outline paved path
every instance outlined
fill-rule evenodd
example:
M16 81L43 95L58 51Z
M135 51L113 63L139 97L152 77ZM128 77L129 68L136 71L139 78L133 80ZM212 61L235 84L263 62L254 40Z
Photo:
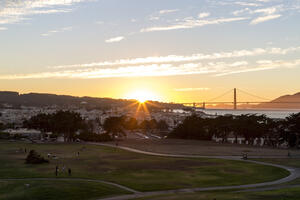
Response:
M121 189L125 190L129 192L136 193L141 193L137 191L122 185L106 181L92 179L76 178L9 178L7 179L0 179L0 181L35 181L81 181L92 182L101 183L117 187Z
M253 188L269 186L277 185L288 182L300 177L300 169L274 164L261 162L257 161L248 160L244 160L239 156L207 156L187 155L171 154L167 154L148 152L127 147L117 146L108 144L100 143L86 143L88 144L104 146L117 148L137 153L154 156L170 157L185 158L212 158L232 160L248 162L264 165L276 167L284 169L290 172L290 175L286 177L279 180L268 182L253 184L234 186L222 186L202 188L192 188L172 190L137 193L131 195L127 195L109 198L103 199L104 200L127 200L137 198L154 196L159 195L174 194L183 193L187 193L203 191L225 190L234 189L240 189Z
M236 193L245 192L254 192L267 191L276 190L283 189L296 188L300 188L300 185L281 185L277 186L267 187L261 188L257 188L249 189L238 191L234 192Z

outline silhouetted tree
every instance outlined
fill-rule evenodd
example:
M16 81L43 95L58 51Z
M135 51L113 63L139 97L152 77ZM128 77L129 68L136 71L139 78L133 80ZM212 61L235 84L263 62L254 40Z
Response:
M204 119L195 115L193 115L188 117L183 121L183 123L178 125L169 135L168 138L175 138L188 139L207 140L211 140L212 136L211 132L207 129L208 121L210 120Z
M169 126L165 120L160 120L157 124L157 128L162 131L167 131L169 128Z
M124 131L124 125L125 117L110 117L106 119L103 125L104 130L114 138L122 136L126 136L126 135Z
M286 118L287 125L288 137L288 141L290 146L292 147L296 147L298 148L300 144L300 113L296 114L293 114Z
M63 134L65 142L66 141L70 141L74 139L74 134L78 131L87 127L86 123L85 122L81 117L79 113L72 112L68 111L59 111L53 114L39 114L24 122L24 127L30 128L37 129L43 132L51 132L59 134Z
M138 122L135 118L131 117L132 118L129 118L124 121L124 125L125 129L132 131L138 128Z

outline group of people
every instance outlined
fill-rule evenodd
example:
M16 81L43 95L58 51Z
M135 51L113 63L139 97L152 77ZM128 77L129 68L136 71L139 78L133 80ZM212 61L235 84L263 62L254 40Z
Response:
M77 153L76 151L76 156L79 157L80 153L81 152L79 151L83 151L87 148L86 147L82 147ZM57 164L55 170L55 175L58 176L59 170L59 168ZM72 172L71 167L70 169L69 167L67 171L69 176L73 175L72 174ZM64 172L66 170L66 166L64 164L62 167L62 172ZM48 153L48 157L51 157L51 155L52 154Z
M52 158L53 159L58 159L58 157L57 156L52 154L53 153L48 153L47 155L48 159ZM58 165L56 165L55 170L55 176L58 176L59 174L59 172L60 170ZM83 151L87 148L86 147L82 147L77 153L76 151L76 156L79 157L80 153L81 152L79 151ZM18 148L20 149L15 152L22 152L27 153L27 149L26 148L22 149L24 148ZM72 175L72 171L71 168L69 168L68 167L67 172L70 177ZM61 169L61 171L63 174L66 170L66 166L64 164Z

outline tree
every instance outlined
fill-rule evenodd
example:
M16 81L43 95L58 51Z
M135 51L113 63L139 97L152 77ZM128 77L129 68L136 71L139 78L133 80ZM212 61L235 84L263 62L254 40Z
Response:
M130 117L132 118L129 118L124 121L124 128L128 130L132 131L138 128L138 120L137 122L136 118Z
M5 129L5 125L2 123L0 123L0 131Z
M178 125L168 136L168 138L175 138L188 139L207 140L211 140L212 136L212 135L208 128L209 119L204 119L195 115L194 115L187 117L183 122L183 123Z
M296 114L293 114L286 118L287 126L288 136L288 140L291 147L296 147L298 148L300 144L300 113Z
M251 144L253 144L255 138L259 138L263 136L265 129L264 125L265 125L268 118L264 115L248 114L244 115L236 116L235 119L235 130L237 134L244 136L246 141L247 141Z
M74 139L74 136L77 131L82 130L87 127L87 126L85 122L81 117L79 113L77 113L69 111L59 111L53 114L39 114L24 122L24 127L37 129L43 132L43 133L48 132L52 132L58 134L63 134L65 142L66 141L70 141Z
M169 126L165 120L160 120L157 124L157 128L162 131L167 131L169 128Z
M70 141L74 139L74 136L77 131L84 128L85 126L85 122L81 117L79 113L72 112L68 111L58 111L58 112L54 114L52 119L53 121L53 132L62 133L64 134L64 137L65 141Z
M52 115L44 114L39 114L35 116L34 116L30 119L23 122L23 126L29 128L33 129L37 129L43 132L48 132L52 130L52 125L53 127L52 120Z
M222 138L222 142L226 142L229 134L233 132L234 131L233 126L234 123L233 116L220 116L213 120L212 121L211 128L213 127L215 131L215 135ZM236 135L236 139L237 141L237 137Z
M125 132L124 131L124 124L125 118L123 117L110 117L106 119L103 125L104 130L114 138L125 136L126 136Z

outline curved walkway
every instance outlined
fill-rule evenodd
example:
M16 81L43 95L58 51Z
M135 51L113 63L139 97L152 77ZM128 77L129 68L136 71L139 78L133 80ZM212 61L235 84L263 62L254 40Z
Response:
M75 178L8 178L6 179L0 179L0 181L35 181L81 181L92 182L101 183L117 187L126 191L136 194L141 193L137 191L122 185L106 181L99 180L93 179Z
M244 185L234 186L222 186L202 188L194 188L180 189L163 191L145 192L136 193L131 195L127 195L102 199L105 200L127 200L137 198L154 196L159 195L173 194L182 193L187 193L203 191L223 190L238 189L254 188L261 187L277 185L288 182L300 177L300 169L285 166L274 164L256 161L248 160L244 160L239 156L204 156L190 155L168 154L156 153L152 152L148 152L127 147L117 146L108 144L98 143L87 143L87 144L104 146L122 149L128 151L154 156L170 157L185 158L212 158L232 160L248 162L264 165L276 167L284 169L290 172L290 175L284 178L274 181L261 183Z

